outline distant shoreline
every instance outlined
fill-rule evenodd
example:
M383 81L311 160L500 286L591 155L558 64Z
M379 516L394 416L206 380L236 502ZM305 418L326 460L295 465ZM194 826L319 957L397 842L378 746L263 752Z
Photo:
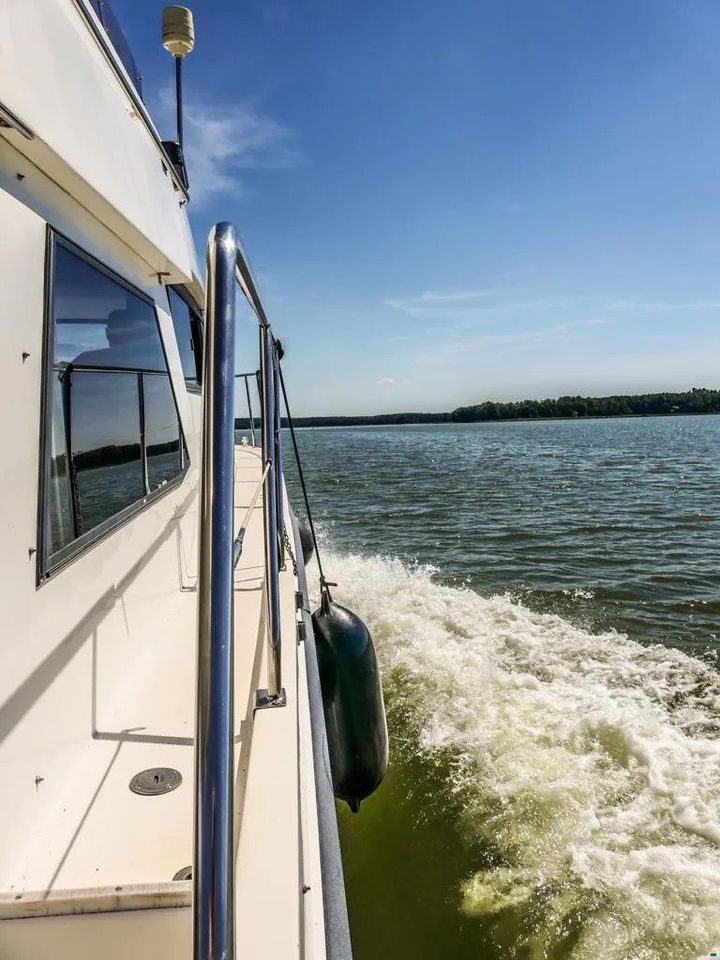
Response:
M406 413L359 416L319 416L294 418L294 425L299 428L320 427L343 427L396 426L434 424L458 424L478 422L525 422L555 420L576 420L693 415L708 415L720 413L720 390L694 388L686 392L599 397L566 396L555 399L515 401L506 403L489 401L474 406L460 407L448 413ZM249 418L238 417L235 421L235 429L249 429ZM282 426L287 426L286 418L282 418Z
M434 421L406 420L399 422L378 422L368 418L342 418L353 422L331 423L324 422L331 418L293 418L293 426L298 429L327 428L352 428L390 426L397 427L421 425L454 425L461 426L470 423L524 423L562 421L583 421L617 419L645 419L695 416L699 417L718 415L720 411L707 411L703 412L683 412L648 414L587 415L578 417L568 416L519 417L494 420L457 421L447 419ZM236 418L235 430L249 430L249 418ZM283 416L281 423L283 430L290 426ZM261 420L255 419L255 430L260 428Z

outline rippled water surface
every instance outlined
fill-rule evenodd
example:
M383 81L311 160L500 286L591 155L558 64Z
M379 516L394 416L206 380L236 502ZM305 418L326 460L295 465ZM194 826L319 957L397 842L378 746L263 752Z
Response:
M720 418L673 418L304 430L298 434L314 508L323 531L329 577L338 581L337 598L358 610L373 630L384 675L392 754L388 779L357 816L340 813L355 958L516 958L520 960L696 960L720 942L720 689L714 654L720 622L720 468ZM290 495L300 512L299 491L288 465Z

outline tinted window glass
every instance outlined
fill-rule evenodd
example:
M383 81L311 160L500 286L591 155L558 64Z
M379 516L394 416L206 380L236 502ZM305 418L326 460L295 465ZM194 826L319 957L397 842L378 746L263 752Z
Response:
M60 365L72 363L74 367L107 367L137 370L151 370L168 373L154 310L152 305L69 249L58 244L55 251L54 290L54 311L55 363Z
M182 472L185 456L178 416L153 305L71 248L55 242L51 320L51 364L48 403L44 565L52 564L54 555L82 537L112 521Z
M147 457L148 487L151 491L166 483L182 470L182 453L179 429L174 399L168 377L147 374L143 376L145 420L145 441Z
M200 318L189 306L185 300L172 289L168 289L170 308L185 380L188 387L198 387L201 381L202 357L202 339Z
M62 383L57 377L53 377L52 383L50 439L51 454L49 468L49 518L48 541L49 552L54 553L75 537L74 514L72 499L72 487L70 479L70 467L67 449L66 414L64 404L66 397L62 388Z
M141 451L140 412L137 378L134 374L80 371L72 375L70 395L71 451L77 490L78 533L82 535L143 497L145 492Z

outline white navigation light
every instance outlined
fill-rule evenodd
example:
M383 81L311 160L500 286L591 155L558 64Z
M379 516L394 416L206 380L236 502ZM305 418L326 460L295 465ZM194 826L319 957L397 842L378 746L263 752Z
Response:
M162 41L165 48L173 57L182 58L193 50L194 44L194 28L192 12L187 7L173 5L163 8L162 33Z

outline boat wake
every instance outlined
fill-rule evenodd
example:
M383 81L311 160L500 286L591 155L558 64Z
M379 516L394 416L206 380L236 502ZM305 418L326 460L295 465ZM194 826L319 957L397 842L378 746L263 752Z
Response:
M459 910L468 918L481 918L492 936L513 927L517 956L547 960L690 960L708 956L720 933L720 678L713 666L661 645L645 647L613 631L594 635L557 616L534 613L506 596L484 598L470 590L439 585L429 567L410 567L393 558L367 558L329 553L326 565L340 584L333 595L362 615L373 633L383 671L391 726L391 750L414 749L441 771L464 840L482 850L478 868L462 879L457 896Z

